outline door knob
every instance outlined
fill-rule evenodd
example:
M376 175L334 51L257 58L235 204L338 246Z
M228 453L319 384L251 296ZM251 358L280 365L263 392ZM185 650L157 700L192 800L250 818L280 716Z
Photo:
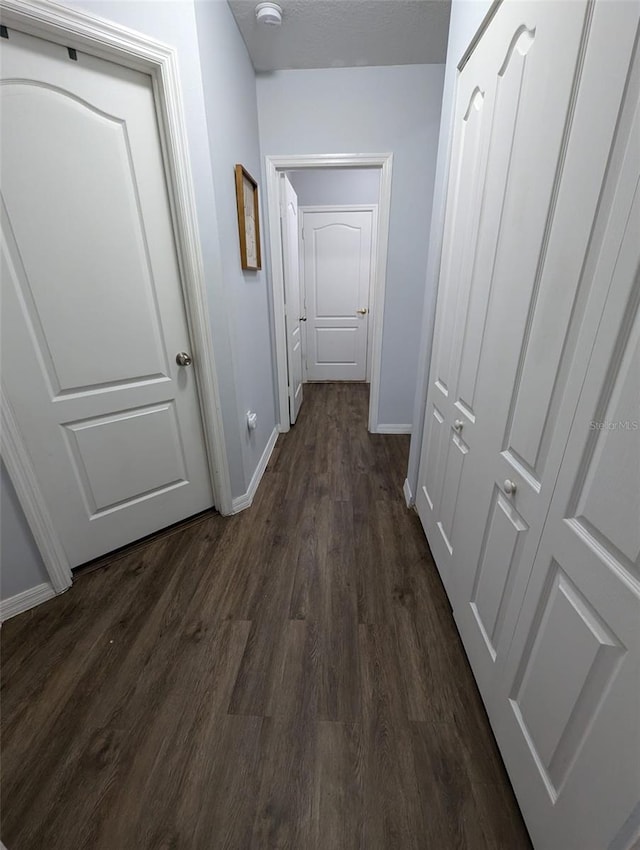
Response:
M307 317L306 316L303 316L299 317L299 319L300 322L305 322L307 321Z
M366 308L361 308L356 311L356 312L361 315L365 315L368 313L368 309Z
M516 483L508 479L504 480L504 490L507 495L515 494L517 487Z
M176 356L176 362L179 366L183 366L185 367L191 365L192 361L191 357L188 353L184 352L179 352Z
M454 429L459 433L463 430L464 424L463 420L457 419L456 419L454 423Z

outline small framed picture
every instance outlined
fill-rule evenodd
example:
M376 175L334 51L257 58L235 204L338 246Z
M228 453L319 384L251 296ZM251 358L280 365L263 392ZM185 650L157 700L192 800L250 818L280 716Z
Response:
M235 169L235 176L238 222L240 243L241 261L242 270L261 270L261 260L259 218L258 189L257 183L241 164L236 164Z

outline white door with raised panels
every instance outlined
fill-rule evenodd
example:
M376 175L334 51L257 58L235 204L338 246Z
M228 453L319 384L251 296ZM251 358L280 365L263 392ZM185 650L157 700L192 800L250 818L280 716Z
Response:
M301 323L307 319L302 312L300 285L299 254L299 215L297 195L287 175L283 174L281 178L281 223L285 301L285 320L286 330L290 424L295 423L303 398L303 357Z
M579 330L595 335L595 326L586 326L584 306L597 282L583 271L588 254L594 250L593 227L617 125L634 41L634 7L630 4L574 4L513 4L517 17L510 24L516 39L519 25L526 26L531 39L525 56L520 56L516 40L512 69L503 68L494 109L494 126L505 110L514 115L514 123L500 128L500 136L509 140L507 151L501 150L499 160L510 163L507 177L496 192L494 156L490 146L484 194L486 207L503 209L499 227L480 225L478 259L472 292L482 289L481 282L487 280L488 301L483 308L483 334L477 351L469 352L466 338L462 348L460 376L473 375L473 383L457 383L457 406L469 452L460 480L452 538L457 549L450 589L456 620L477 679L490 704L495 695L496 668L506 653L548 510L582 380L576 372L568 381L570 363L576 358ZM607 97L596 96L606 75ZM487 242L492 246L488 265L483 261ZM469 313L478 309L473 297L469 298ZM544 145L535 128L544 126ZM510 73L518 80L509 90ZM581 61L577 86L574 70ZM472 409L475 421L466 421Z
M503 0L476 43L459 75L436 327L416 503L475 676L536 850L630 850L640 844L640 381L638 308L640 301L640 58L640 5L624 2L539 3Z
M367 343L369 323L370 281L373 264L372 254L375 210L352 208L303 209L302 231L303 269L305 300L306 326L306 376L309 381L365 381L367 376Z
M552 501L500 682L493 720L501 747L536 848L543 850L629 850L640 846L640 60L637 55L628 101L630 108L621 121L624 144L615 151L613 165L624 159L615 188L613 203L596 227L605 234L595 258L593 303L587 304L586 326L597 317L597 335L590 355L574 365L584 379ZM633 121L632 134L626 137L629 116Z
M557 306L542 298L545 316L538 315L532 357L520 345L540 284L539 260L550 233L555 208L557 163L567 137L574 90L574 73L580 57L589 5L585 0L567 4L529 2L507 3L501 7L460 74L456 95L455 130L450 171L437 323L426 412L427 430L423 448L416 505L448 592L455 592L451 564L469 563L469 555L455 556L455 548L465 542L480 546L486 524L494 524L489 547L521 547L529 524L513 508L513 501L501 485L509 480L528 492L535 498L542 486L537 473L527 474L531 462L502 443L509 427L519 435L531 423L539 429L552 423L536 420L544 409L538 403L536 379L541 379L546 393L559 353L539 345L552 328L539 329L550 313L565 311L576 283L569 277L563 291L554 295ZM495 464L494 476L501 488L470 494L469 480L486 487L490 475L479 476L474 467L487 462ZM531 365L545 355L544 375L531 376ZM523 376L528 394L517 395ZM544 289L554 286L546 275Z
M2 115L2 388L28 451L49 515L73 567L213 505L212 496L182 294L151 81L149 76L78 52L75 62L65 47L12 31L2 43L1 111Z

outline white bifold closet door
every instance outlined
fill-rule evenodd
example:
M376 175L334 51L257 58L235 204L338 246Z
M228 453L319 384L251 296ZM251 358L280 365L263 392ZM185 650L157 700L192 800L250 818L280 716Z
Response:
M542 835L539 846L567 850L623 850L640 847L640 720L640 63L638 53L611 170L611 197L605 197L594 246L587 262L593 284L569 382L582 384L551 504L508 653L497 686L495 721L504 756L516 788L525 789L520 801L534 837Z
M2 43L1 109L2 113L2 383L4 396L19 429L47 510L71 566L76 566L213 505L194 369L176 362L179 353L191 354L151 79L146 75L79 52L74 62L65 47L11 30Z
M438 306L416 505L453 606L456 620L536 847L554 849L616 847L638 814L631 802L640 798L640 699L633 699L633 668L637 665L640 641L629 628L634 611L640 631L638 548L627 532L611 549L626 553L606 579L605 538L613 542L629 521L636 535L640 522L640 431L610 434L607 461L588 477L591 504L601 513L584 525L553 500L561 464L575 438L577 404L594 371L587 368L608 297L626 300L625 322L637 312L637 260L628 259L617 284L626 294L612 295L611 276L595 274L598 258L629 225L633 234L630 199L621 200L621 186L637 186L640 146L632 134L632 111L636 106L638 5L622 2L527 3L506 1L499 7L461 71L458 83ZM602 554L600 585L585 586L556 560L543 565L537 558L551 526L554 509L563 529L577 523L572 539L576 554L585 528L593 526L591 557ZM586 755L614 741L614 721L631 736L627 750L614 748L621 776L605 785ZM639 400L640 386L637 368L619 381L619 398ZM602 416L602 394L618 368L613 362L589 417ZM611 706L619 704L614 692L627 697L626 726ZM606 225L617 203L619 228ZM624 150L629 151L624 180L620 178ZM611 324L607 341L621 337ZM622 490L613 496L617 476Z

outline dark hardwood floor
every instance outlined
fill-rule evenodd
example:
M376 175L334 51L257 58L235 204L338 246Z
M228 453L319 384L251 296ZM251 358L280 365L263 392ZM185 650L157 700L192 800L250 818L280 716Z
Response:
M211 517L119 556L109 566L81 575L68 593L6 623L2 629L2 839L9 850L267 850L419 850L519 850L530 845L416 514L405 508L401 489L407 463L408 437L367 434L367 386L354 384L305 386L305 400L297 425L279 440L252 508L232 518Z

